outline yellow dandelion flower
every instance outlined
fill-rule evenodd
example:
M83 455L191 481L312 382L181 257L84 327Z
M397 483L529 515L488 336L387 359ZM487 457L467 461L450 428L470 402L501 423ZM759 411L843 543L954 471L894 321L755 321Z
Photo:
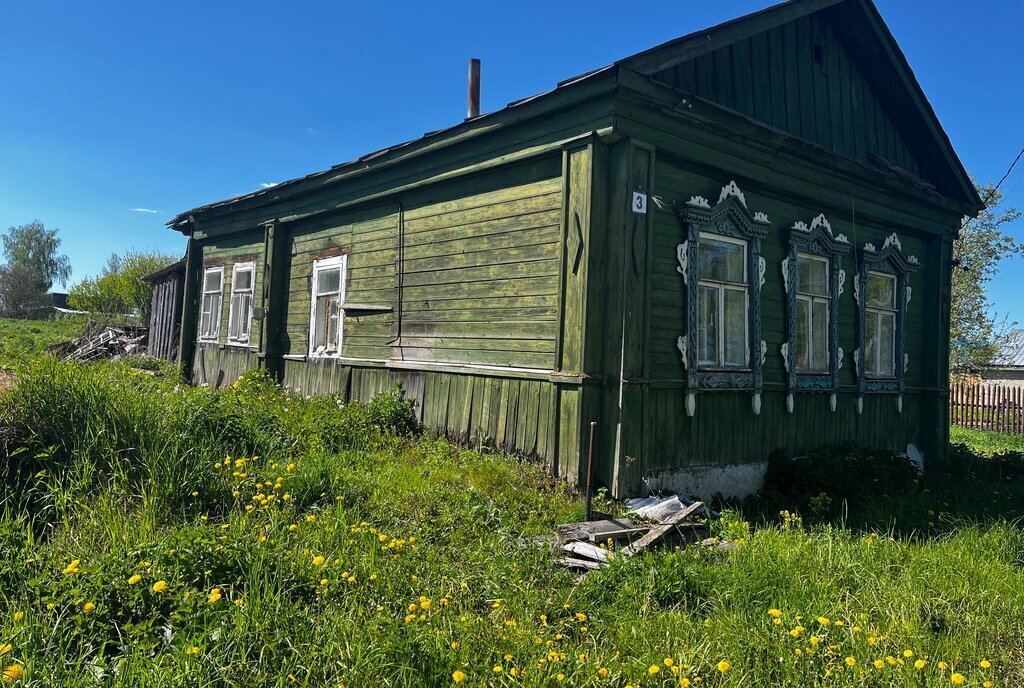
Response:
M69 575L77 574L81 571L79 571L80 560L75 558L62 572Z
M312 514L308 515L307 514L306 520L307 522L311 523L315 521L316 520L316 516Z
M587 615L583 613L578 613L574 615L576 616L575 617L578 621L583 622L587 620Z
M663 660L663 664L668 667L672 667L674 665L674 661L671 657L667 657Z
M885 664L882 659L877 659L873 661L873 665L876 669L880 669L884 668Z
M165 593L169 591L169 586L167 582L163 580L159 580L153 584L152 588L153 592L160 594Z
M455 683L461 683L467 678L467 674L466 674L460 670L457 670L452 673L452 678Z
M851 656L847 656L844 660L844 661L847 665L852 667L853 666L857 664L857 660L853 657Z
M92 602L86 602L82 608L84 613L89 614L93 612L96 608L96 605Z
M654 675L660 672L660 668L656 665L651 665L648 669L648 674L653 675Z
M13 683L19 680L22 676L24 672L23 667L17 664L13 664L8 666L4 669L2 674L3 680L7 683Z
M313 565L318 566L323 566L326 561L325 557L318 555L313 557L312 561Z
M187 655L195 655L199 653L200 649L196 646L190 646L185 649L186 656Z
M983 688L993 688L994 684L992 681L987 680L983 682Z
M141 582L142 578L140 574L134 574L127 581L129 585L135 585Z
M732 667L731 663L727 661L723 660L716 665L718 671L723 674L727 673Z
M914 652L908 649L903 651L903 657L908 658L910 658L914 656Z
M948 665L945 661L941 661L937 663L937 667L942 671L948 669Z
M8 643L3 643L5 644L0 644L0 657L11 652L13 648L12 644Z
M778 609L775 608L768 610L767 614L774 618L778 618L782 616L783 612Z
M600 677L603 678L607 677L609 675L609 671L606 668L602 667L600 668L599 668L597 672Z
M680 680L679 685L683 688L688 688L691 686L691 682L689 678L683 676Z
M924 669L927 663L924 659L919 659L914 662L914 667L919 670Z
M992 665L990 661L986 660L982 660L979 665L981 668L985 669L989 669Z
M817 622L822 626L829 626L831 622L828 618L821 616L823 617L817 617Z
M962 685L966 682L966 677L959 673L953 673L950 678L951 682L955 685Z

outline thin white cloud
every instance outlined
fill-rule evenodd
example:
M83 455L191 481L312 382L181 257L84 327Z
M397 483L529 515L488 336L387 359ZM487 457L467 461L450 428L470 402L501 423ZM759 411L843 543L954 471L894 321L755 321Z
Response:
M146 208L133 208L132 211L142 213L146 213L155 214L161 212L158 210Z
M276 182L272 182L270 183L262 183L260 184L261 188L266 189L271 188L279 184Z

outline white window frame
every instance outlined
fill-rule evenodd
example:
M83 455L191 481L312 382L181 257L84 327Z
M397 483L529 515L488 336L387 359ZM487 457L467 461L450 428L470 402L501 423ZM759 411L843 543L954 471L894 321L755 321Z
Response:
M808 304L807 312L809 321L806 341L796 342L798 346L806 347L808 365L805 369L797 364L797 373L826 374L830 372L831 349L830 332L831 304L831 260L824 256L800 252L797 256L797 282L796 303L804 302ZM804 260L820 262L825 265L826 288L827 296L801 291L799 280L799 263ZM811 363L814 358L813 340L815 323L813 307L815 303L823 304L825 308L824 332L825 336L825 364L823 368L814 368ZM799 318L799 305L798 307L797 318Z
M897 375L896 346L900 317L900 300L899 289L900 283L899 276L891 273L876 271L868 271L868 277L864 287L865 318L864 322L866 327L869 314L873 312L880 316L884 314L891 315L893 322L890 347L892 357L891 364L892 373L881 373L882 356L881 337L881 317L877 318L874 335L878 343L875 349L875 361L870 361L865 354L865 371L866 377L876 379L895 379ZM892 281L893 287L892 292L894 305L890 307L871 306L869 301L867 283L872 276L880 277ZM866 354L868 348L869 335L865 333L864 344Z
M224 271L224 266L213 266L204 268L199 319L199 327L198 340L205 342L216 342L219 338L222 311L223 307ZM220 290L207 290L208 276L214 273L219 273ZM206 332L202 330L203 314L209 310L211 330ZM219 297L218 306L215 314L212 305L207 309L208 298L211 302L215 296Z
M309 356L313 358L335 358L340 357L342 348L345 312L343 306L345 300L347 284L347 254L328 258L314 260L311 281L309 321ZM338 325L336 349L332 351L318 351L316 344L316 333L315 328L319 274L325 270L340 268L338 297L339 305Z
M700 232L698 236L698 257L700 253L700 240L705 239L741 246L743 253L743 276L741 282L729 282L707 279L703 275L703 266L699 268L701 273L698 280L698 297L697 301L699 310L699 295L701 287L711 287L717 290L717 329L718 333L717 350L717 359L713 361L700 358L700 348L699 344L701 337L698 314L697 350L696 355L698 368L705 369L738 370L749 370L750 366L749 344L750 330L749 316L750 300L749 265L749 240L708 232ZM741 365L725 364L725 293L727 291L741 291L744 296L743 331L744 363Z
M249 343L251 336L252 312L255 289L255 262L249 261L232 265L231 280L231 288L229 304L228 337L228 342L232 344L245 345ZM240 333L232 333L232 325L234 320L236 305L236 296L247 294L250 296L248 312L245 317L245 335L240 337ZM238 290L236 277L238 273L247 271L251 273L250 286L247 290Z

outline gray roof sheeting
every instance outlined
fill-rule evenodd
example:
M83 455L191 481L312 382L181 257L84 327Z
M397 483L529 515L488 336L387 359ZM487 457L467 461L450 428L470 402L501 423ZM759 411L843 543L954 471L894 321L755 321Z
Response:
M992 361L992 365L998 367L1024 367L1024 329L1019 329L1009 333L999 344L998 350Z

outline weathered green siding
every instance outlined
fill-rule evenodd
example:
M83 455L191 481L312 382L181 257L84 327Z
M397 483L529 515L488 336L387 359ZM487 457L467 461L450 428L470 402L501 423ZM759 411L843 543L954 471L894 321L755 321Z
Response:
M865 171L842 166L821 151L789 156L746 139L757 128L751 123L730 127L730 120L706 107L680 108L675 92L630 81L620 108L619 131L654 147L655 166L650 191L663 205L651 204L648 245L642 248L647 289L635 311L644 314L640 322L626 323L624 330L639 346L638 360L622 368L635 370L632 384L624 384L623 406L621 436L628 440L607 463L618 470L603 470L603 478L623 494L635 493L650 477L698 467L761 463L777 448L792 451L842 443L899 450L914 441L934 458L945 454L941 438L945 395L941 313L948 307L948 259L942 258L957 217L922 199L868 179L856 180ZM678 271L676 248L685 238L676 210L696 194L715 202L722 187L734 179L745 193L748 208L766 212L771 222L769 237L761 242L761 253L767 263L766 282L761 291L761 326L768 348L764 366L763 408L760 415L753 414L750 393L704 391L697 393L696 414L690 418L685 412L685 373L675 339L686 331L685 308L686 288ZM796 392L794 414L786 412L784 366L778 346L786 340L785 301L781 264L787 249L788 230L797 221L808 222L824 212L836 233L846 234L856 250L843 260L848 279L840 299L839 344L845 350L836 412L830 411L827 393ZM909 278L913 293L906 319L906 351L910 357L902 412L898 412L893 395L866 395L862 414L856 414L854 364L857 309L852 293L859 253L866 241L880 246L893 231L901 238L904 253L917 256L923 264ZM704 126L704 120L718 120L715 127Z
M219 335L216 342L196 341L192 360L193 378L196 383L217 386L232 383L239 375L256 366L255 351L261 324L255 320L251 323L249 343L245 345L228 342L228 325L230 306L232 274L234 263L254 263L254 304L258 306L263 276L260 268L263 260L263 248L262 236L254 234L210 239L199 244L202 267L199 271L196 309L201 299L203 268L222 265L224 269L222 288L222 304Z
M720 104L799 137L865 162L874 154L916 175L922 175L921 168L868 83L837 37L824 15L815 14L767 31L657 73L655 79ZM820 65L816 60L816 50L821 59Z

